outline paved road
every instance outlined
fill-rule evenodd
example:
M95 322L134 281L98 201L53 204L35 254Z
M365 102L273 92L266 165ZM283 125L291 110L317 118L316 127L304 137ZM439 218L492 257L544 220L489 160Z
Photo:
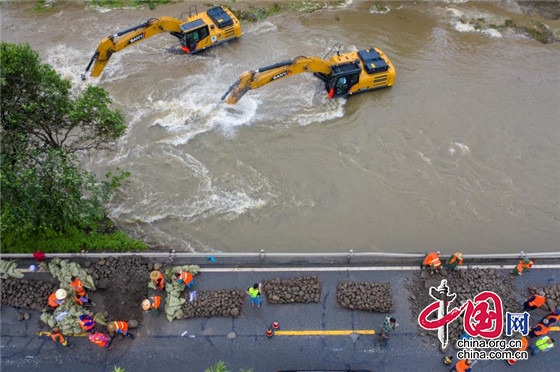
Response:
M1 310L1 371L112 371L115 365L123 367L128 371L174 371L201 372L219 360L224 360L232 372L252 368L254 372L262 372L302 368L315 369L367 369L373 371L449 371L442 361L442 355L434 340L419 335L418 328L409 309L409 294L405 284L412 279L413 270L380 270L376 268L341 267L334 271L324 271L320 268L298 268L305 271L283 271L278 267L260 267L231 269L207 265L209 270L202 270L196 281L196 289L244 289L252 283L276 277L289 278L306 275L319 275L322 287L322 303L285 305L264 303L261 309L251 308L247 297L244 315L238 318L211 318L168 321L162 314L157 318L146 315L135 339L114 340L114 350L107 351L93 345L85 338L70 338L70 343L76 345L72 349L62 348L46 337L37 337L39 312L33 312L30 321L16 321L17 309L8 307ZM265 336L266 329L274 320L278 320L282 331L324 330L364 330L370 332L381 324L384 314L345 310L336 305L336 283L341 280L379 281L391 283L395 307L394 315L401 325L384 345L375 334L363 334L300 336L277 335L271 338ZM556 348L510 367L503 361L478 361L472 371L554 371L560 363L560 332L553 332L558 340ZM544 286L559 282L560 271L559 266L543 269L535 268L528 274L515 279L520 303L524 300L522 294L529 285Z

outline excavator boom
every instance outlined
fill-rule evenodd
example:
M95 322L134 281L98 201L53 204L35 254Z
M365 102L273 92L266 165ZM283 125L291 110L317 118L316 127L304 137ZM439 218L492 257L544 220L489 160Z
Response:
M196 10L183 20L171 17L152 18L140 24L121 31L102 39L82 75L83 81L93 65L91 76L98 77L102 72L112 55L129 46L163 32L169 33L180 40L182 50L187 53L194 53L232 39L241 37L241 26L238 20L230 10L224 7L217 6L199 14Z
M301 56L287 60L268 66L260 68L256 70L248 71L240 75L238 79L221 98L229 104L236 104L248 90L255 89L284 77L305 72L312 72L330 75L331 69L330 63L317 57L312 57Z
M227 92L222 96L222 100L229 104L235 104L249 90L258 88L284 77L305 72L313 72L315 76L324 81L329 98L347 96L364 91L393 86L396 75L394 66L382 51L376 48L371 48L342 54L338 53L329 60L325 60L318 57L309 57L301 56L255 70L242 73L234 84L230 86Z

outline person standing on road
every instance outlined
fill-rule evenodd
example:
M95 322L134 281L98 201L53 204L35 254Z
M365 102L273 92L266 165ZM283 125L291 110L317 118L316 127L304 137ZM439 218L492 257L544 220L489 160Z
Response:
M539 338L535 343L535 344L530 346L532 356L533 355L537 354L540 352L545 352L551 350L554 346L554 339L548 336L546 336Z
M261 299L261 291L260 293L261 285L258 283L254 283L253 286L248 288L247 292L250 296L252 307L257 306L257 308L261 308L262 304Z
M387 340L389 338L388 333L393 332L399 325L394 317L388 316L386 316L382 325L382 333L381 331L380 336L383 340Z
M533 310L541 307L546 301L545 294L543 291L540 291L536 294L535 294L529 298L524 302L523 307L524 310Z
M463 359L458 361L455 365L450 371L451 372L471 372L472 370L473 361L469 359Z

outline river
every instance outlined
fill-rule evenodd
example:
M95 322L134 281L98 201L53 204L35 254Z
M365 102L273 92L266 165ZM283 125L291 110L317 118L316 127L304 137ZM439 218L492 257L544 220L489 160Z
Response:
M165 52L178 46L177 38L162 33L114 55L100 78L82 82L79 78L101 38L156 16L180 17L190 3L176 3L149 9L100 10L87 8L81 3L57 4L51 12L32 13L30 3L2 3L1 41L30 43L43 59L81 90L86 83L104 87L127 118L128 130L113 152L95 154L84 159L86 167L100 175L117 168L131 171L133 175L108 206L111 218L123 229L156 247L171 247L181 251L266 252L419 252L430 251L477 253L553 252L560 250L560 42L545 44L513 32L475 29L461 19L483 19L488 23L503 24L506 18L522 22L544 21L558 30L560 22L544 20L537 15L523 15L515 2L388 2L390 12L380 11L369 2L355 0L340 7L311 12L281 12L256 23L243 22L243 38L195 55L181 55ZM345 51L378 46L393 61L398 74L393 88L369 92L346 99L328 99L322 83L310 74L293 76L247 93L232 111L219 100L240 73L300 55L323 56L338 41Z

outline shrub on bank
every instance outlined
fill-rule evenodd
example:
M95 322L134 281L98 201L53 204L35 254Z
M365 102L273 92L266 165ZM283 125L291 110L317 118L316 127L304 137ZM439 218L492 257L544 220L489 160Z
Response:
M147 250L148 248L143 242L133 239L121 231L117 231L109 233L91 232L87 232L75 230L68 233L59 234L53 231L36 235L23 237L13 233L3 234L1 241L1 249L2 253L31 253L38 250L48 253L75 253L83 250L92 251L104 251L121 252L130 251Z

